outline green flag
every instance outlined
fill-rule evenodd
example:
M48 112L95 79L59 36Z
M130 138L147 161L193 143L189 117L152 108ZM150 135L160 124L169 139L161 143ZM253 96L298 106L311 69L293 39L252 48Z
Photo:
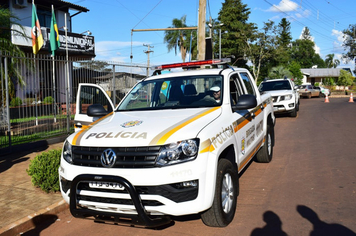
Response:
M55 54L55 52L60 46L59 36L58 29L56 21L55 16L53 5L52 6L52 15L50 31L50 50L51 50L53 57Z

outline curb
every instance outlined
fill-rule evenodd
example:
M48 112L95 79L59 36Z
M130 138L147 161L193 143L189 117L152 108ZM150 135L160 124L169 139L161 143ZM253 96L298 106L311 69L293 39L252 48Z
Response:
M38 211L23 218L0 229L0 236L11 236L18 235L31 229L34 228L40 223L48 219L56 217L57 214L69 208L69 205L63 200L62 200L58 202Z

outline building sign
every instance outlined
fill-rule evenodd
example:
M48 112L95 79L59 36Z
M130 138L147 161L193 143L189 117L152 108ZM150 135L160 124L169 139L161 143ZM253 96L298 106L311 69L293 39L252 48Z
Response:
M85 35L72 33L68 32L67 35L67 43L65 33L64 31L59 31L60 48L58 49L61 51L65 51L67 46L69 52L76 52L80 54L83 54L95 56L94 43L94 37L92 36ZM47 28L47 37L48 48L49 46L49 42L50 30L51 29Z
M59 31L60 48L57 50L56 55L61 54L65 54L66 48L67 46L68 50L68 54L72 56L76 55L81 56L79 55L84 55L95 56L95 48L94 37L92 36L85 35L68 32L67 35L67 43L66 40L65 31ZM31 28L26 26L23 26L24 31L25 35L29 36L29 38L25 38L16 34L16 31L12 30L12 43L21 46L27 46L32 52ZM50 38L50 28L41 27L42 32L44 41L44 44L40 51L40 52L47 51L49 52L50 44L49 40ZM19 27L13 24L12 28L17 30L22 31Z

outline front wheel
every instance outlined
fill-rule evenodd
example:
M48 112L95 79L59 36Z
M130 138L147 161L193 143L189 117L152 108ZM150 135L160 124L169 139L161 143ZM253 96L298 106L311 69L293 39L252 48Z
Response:
M273 153L273 149L274 131L274 127L269 124L267 124L267 132L265 138L264 144L261 149L260 149L256 155L256 161L262 163L269 163L272 159Z
M297 115L297 108L295 107L290 114L291 117L296 117Z
M228 225L233 220L236 209L239 184L238 181L238 175L237 171L229 160L225 159L219 160L216 180L216 184L214 198L212 206L206 211L201 214L201 218L204 224L208 226L215 227L224 227Z

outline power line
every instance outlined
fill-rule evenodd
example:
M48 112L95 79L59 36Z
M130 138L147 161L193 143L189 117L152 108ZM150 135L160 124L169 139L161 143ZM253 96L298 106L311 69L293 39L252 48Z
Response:
M146 15L131 29L133 29L139 24L144 20L142 19L145 19L158 5L164 0L160 0Z
M280 12L286 15L291 19L292 19L297 23L303 27L307 27L314 32L327 39L335 40L334 39L334 38L329 37L329 36L319 32L319 31L316 30L312 28L307 26L303 23L299 21L294 17L290 15L284 11L279 8L275 5L266 0L263 0L266 2L270 5L277 9Z

